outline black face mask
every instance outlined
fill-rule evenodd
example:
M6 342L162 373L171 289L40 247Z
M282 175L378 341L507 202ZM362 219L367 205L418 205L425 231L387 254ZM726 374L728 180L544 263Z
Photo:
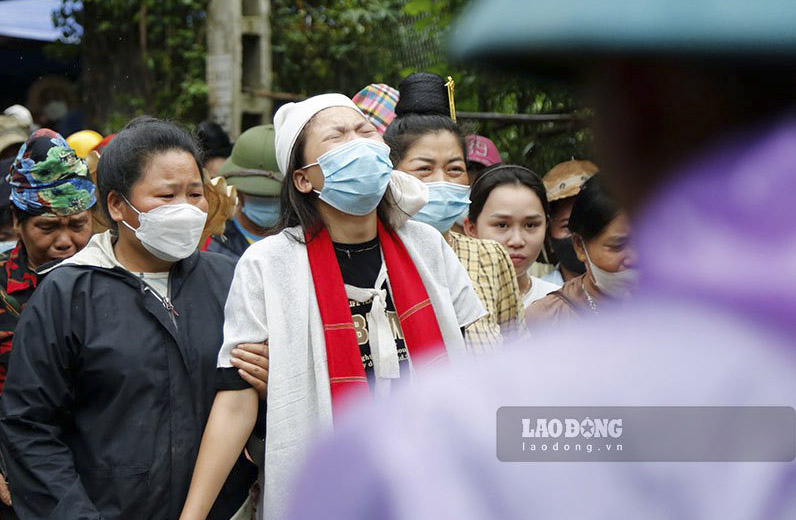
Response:
M579 275L586 272L586 267L584 263L579 260L573 246L572 238L571 236L563 239L555 239L551 238L551 242L552 248L560 264L569 271Z

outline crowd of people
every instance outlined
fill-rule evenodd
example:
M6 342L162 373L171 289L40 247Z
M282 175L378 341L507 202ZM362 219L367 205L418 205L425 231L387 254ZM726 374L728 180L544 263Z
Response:
M357 396L383 397L433 366L498 351L509 338L534 333L525 323L593 312L601 299L627 300L633 271L627 220L598 182L597 167L587 161L565 161L544 178L522 166L503 163L495 144L485 136L465 134L456 120L451 85L435 74L419 72L406 77L396 89L383 84L369 85L353 98L329 93L280 107L272 124L248 128L233 144L219 125L205 120L193 136L177 123L140 116L107 138L88 129L64 138L48 128L15 128L15 138L4 141L9 249L3 256L0 430L5 475L4 514L32 518L225 518L261 511L267 519L283 514L298 464L320 432L329 431ZM549 194L573 202L552 217ZM560 234L553 236L553 219L558 218Z
M10 107L0 119L0 168L4 171L0 295L0 515L5 518L100 519L513 518L567 516L652 517L645 500L685 516L728 519L732 503L786 518L793 500L769 496L793 478L789 467L633 466L601 465L503 464L495 458L495 413L501 405L792 405L793 270L788 257L793 240L792 219L777 218L764 232L756 226L773 200L792 213L785 197L794 169L791 77L784 64L739 64L720 38L712 52L727 55L707 69L690 58L663 62L597 55L589 84L597 110L596 139L601 161L571 158L542 174L508 162L487 135L467 135L456 118L453 79L426 72L411 73L396 86L370 84L352 98L331 92L279 107L271 124L246 129L233 143L219 125L204 121L193 135L178 123L142 115L107 137L87 129L65 138L49 128L36 128L23 106ZM510 31L493 30L483 47L522 60L528 48L561 50L561 43L530 39L521 48ZM746 283L721 263L735 254L752 266L766 257L769 269L754 269ZM479 48L460 41L463 55L485 60ZM471 12L471 26L491 23L483 10Z

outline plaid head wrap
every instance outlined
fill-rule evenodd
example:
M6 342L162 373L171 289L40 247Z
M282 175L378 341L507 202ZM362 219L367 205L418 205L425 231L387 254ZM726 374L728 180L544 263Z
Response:
M90 177L85 161L80 159L62 136L50 129L42 128L34 132L20 149L12 166L8 179L12 190L11 201L21 210L36 215L48 213L63 216L72 215L89 209L96 203L95 186Z
M395 89L385 84L370 84L355 95L352 99L357 106L361 109L367 118L377 129L383 135L387 127L396 118L395 109L399 99L399 92Z

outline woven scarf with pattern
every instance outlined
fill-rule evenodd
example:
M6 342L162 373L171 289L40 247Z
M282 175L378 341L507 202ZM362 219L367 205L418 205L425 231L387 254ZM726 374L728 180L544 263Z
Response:
M323 325L332 398L333 414L338 415L348 397L354 394L368 394L368 384L342 276L332 242L327 230L323 228L314 238L306 237L309 260L317 299ZM400 322L412 363L416 366L419 362L425 365L447 359L447 353L436 317L425 287L412 259L398 235L378 221L378 237L385 261L393 300Z

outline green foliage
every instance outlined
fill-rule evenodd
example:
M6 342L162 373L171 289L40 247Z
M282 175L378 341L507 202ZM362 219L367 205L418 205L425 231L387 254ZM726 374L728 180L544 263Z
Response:
M456 16L466 4L466 0L406 0L403 11L411 20L409 27L416 37L405 39L408 43L417 42L424 48L401 71L403 76L420 69L446 76L451 75L456 81L455 95L457 111L490 112L509 114L573 114L580 117L588 116L588 112L579 107L571 86L523 76L519 70L513 75L501 75L450 63L444 50L448 42L450 28ZM469 133L477 133L491 138L502 153L504 161L525 165L542 175L559 162L573 158L584 158L589 155L590 135L583 127L582 120L570 122L509 124L498 122L464 121L461 126Z
M53 16L65 39L75 38L77 24L84 27L80 45L83 62L83 95L90 122L106 131L118 130L119 124L136 115L146 114L196 123L207 116L207 87L205 83L206 32L205 23L208 0L70 0L62 0L61 8Z
M274 77L273 90L308 95L332 91L353 95L368 83L383 82L397 87L401 79L414 71L423 70L454 78L457 110L514 114L561 113L589 114L577 105L570 88L533 79L497 75L449 63L445 51L450 26L467 0L271 0L271 18ZM74 39L84 27L80 48L83 58L83 95L89 123L105 132L115 130L134 115L146 113L194 124L207 116L207 86L205 82L206 11L209 0L64 0L54 17L66 40ZM563 159L587 157L590 136L581 123L530 123L516 124L464 121L465 131L486 135L495 141L505 160L529 166L541 174Z
M466 2L462 0L272 0L272 19L275 89L305 95L334 91L352 95L369 83L384 82L396 87L403 77L420 70L453 77L456 82L456 104L459 111L495 112L511 114L572 113L585 114L577 106L570 88L530 79L496 75L450 64L444 51L450 26ZM515 124L465 121L462 126L470 133L479 133L493 139L507 161L526 165L542 174L559 162L575 157L587 157L589 134L582 129L582 123L531 123Z
M337 91L352 95L369 83L378 82L395 83L399 78L400 68L392 29L398 22L401 15L402 0L333 0L329 1L283 0L271 0L274 77L274 89L308 95L322 92Z

